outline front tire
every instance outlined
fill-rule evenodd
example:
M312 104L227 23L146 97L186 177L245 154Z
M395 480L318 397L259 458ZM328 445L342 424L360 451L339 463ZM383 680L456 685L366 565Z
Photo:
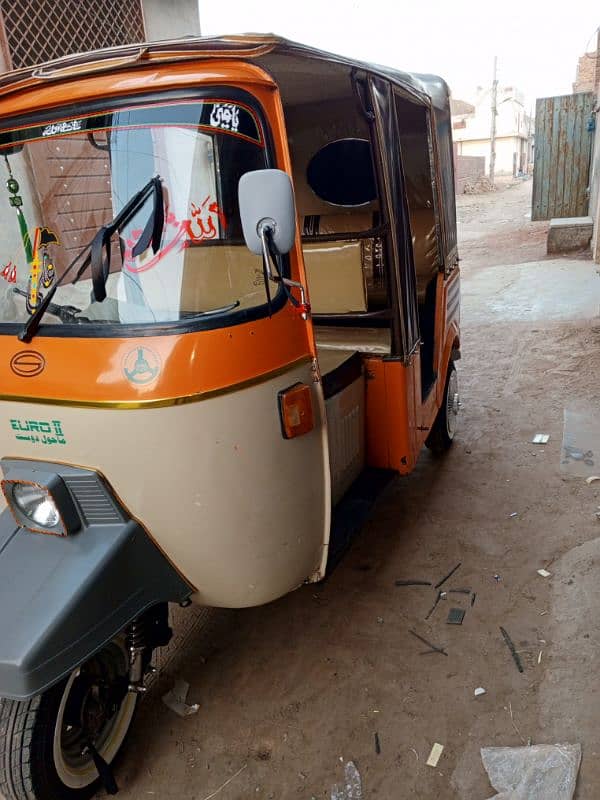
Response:
M458 375L454 363L450 361L447 375L443 400L433 425L425 443L428 448L436 455L440 455L446 452L452 446L456 432L458 415L460 406L458 380Z
M100 787L101 783L91 755L86 752L86 742L91 741L104 760L111 765L121 748L134 717L137 695L126 692L127 658L122 646L112 643L61 682L40 695L25 701L0 700L0 795L9 800L89 800Z

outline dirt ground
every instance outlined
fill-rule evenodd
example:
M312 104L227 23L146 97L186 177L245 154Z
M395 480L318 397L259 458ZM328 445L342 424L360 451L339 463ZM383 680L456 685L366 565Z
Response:
M193 624L155 689L143 703L125 759L118 771L122 800L139 800L153 795L161 800L330 799L332 786L343 778L343 762L353 759L362 775L364 799L483 800L494 795L482 766L479 747L580 741L583 755L576 798L590 800L600 795L600 699L597 658L600 629L600 524L594 515L600 503L600 484L560 475L563 408L575 399L598 403L600 360L599 284L594 265L588 259L546 259L544 223L529 223L531 181L524 181L494 194L458 197L463 299L462 360L459 364L463 410L460 432L452 452L439 462L424 451L414 474L389 484L359 538L326 584L304 587L270 606L217 616L216 652L205 659L207 634ZM439 580L458 563L462 565L444 588L469 588L477 594L473 608L467 595L450 594L425 622L436 593L432 587L395 587L395 579ZM190 682L189 701L201 705L198 714L181 720L160 702L160 689L171 684L174 676ZM420 655L425 648L408 633L411 627L449 653ZM524 664L519 674L498 627L508 630ZM445 745L437 769L424 764L434 741ZM445 624L451 605L467 609L462 626ZM548 446L529 443L536 431L551 434ZM546 565L552 574L548 579L535 572ZM475 699L474 688L482 686L487 694Z

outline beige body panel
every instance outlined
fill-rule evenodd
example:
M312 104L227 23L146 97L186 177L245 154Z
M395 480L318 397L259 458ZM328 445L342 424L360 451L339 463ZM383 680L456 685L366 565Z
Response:
M315 383L310 361L262 382L187 404L145 409L106 409L0 402L1 455L70 463L101 470L131 513L138 518L177 568L198 589L194 599L202 605L237 607L260 605L283 595L307 580L322 577L326 561L330 521L330 476L324 403L320 384ZM300 381L309 384L313 389L314 431L288 441L282 437L276 393ZM10 419L60 421L66 443L49 445L17 440Z

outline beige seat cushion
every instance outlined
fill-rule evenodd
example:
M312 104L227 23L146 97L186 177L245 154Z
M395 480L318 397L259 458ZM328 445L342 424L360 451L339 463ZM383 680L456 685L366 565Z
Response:
M345 351L352 351L380 355L391 354L391 333L389 328L338 327L321 325L314 328L317 348L320 353L326 350Z

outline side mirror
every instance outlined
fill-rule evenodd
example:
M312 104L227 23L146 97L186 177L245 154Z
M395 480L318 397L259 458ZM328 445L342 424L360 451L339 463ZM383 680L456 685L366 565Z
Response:
M279 254L284 254L290 251L295 239L296 215L292 183L287 173L277 169L264 169L245 173L240 179L238 189L240 215L245 242L250 251L258 255L263 253L262 229L266 226L270 229L271 243Z

